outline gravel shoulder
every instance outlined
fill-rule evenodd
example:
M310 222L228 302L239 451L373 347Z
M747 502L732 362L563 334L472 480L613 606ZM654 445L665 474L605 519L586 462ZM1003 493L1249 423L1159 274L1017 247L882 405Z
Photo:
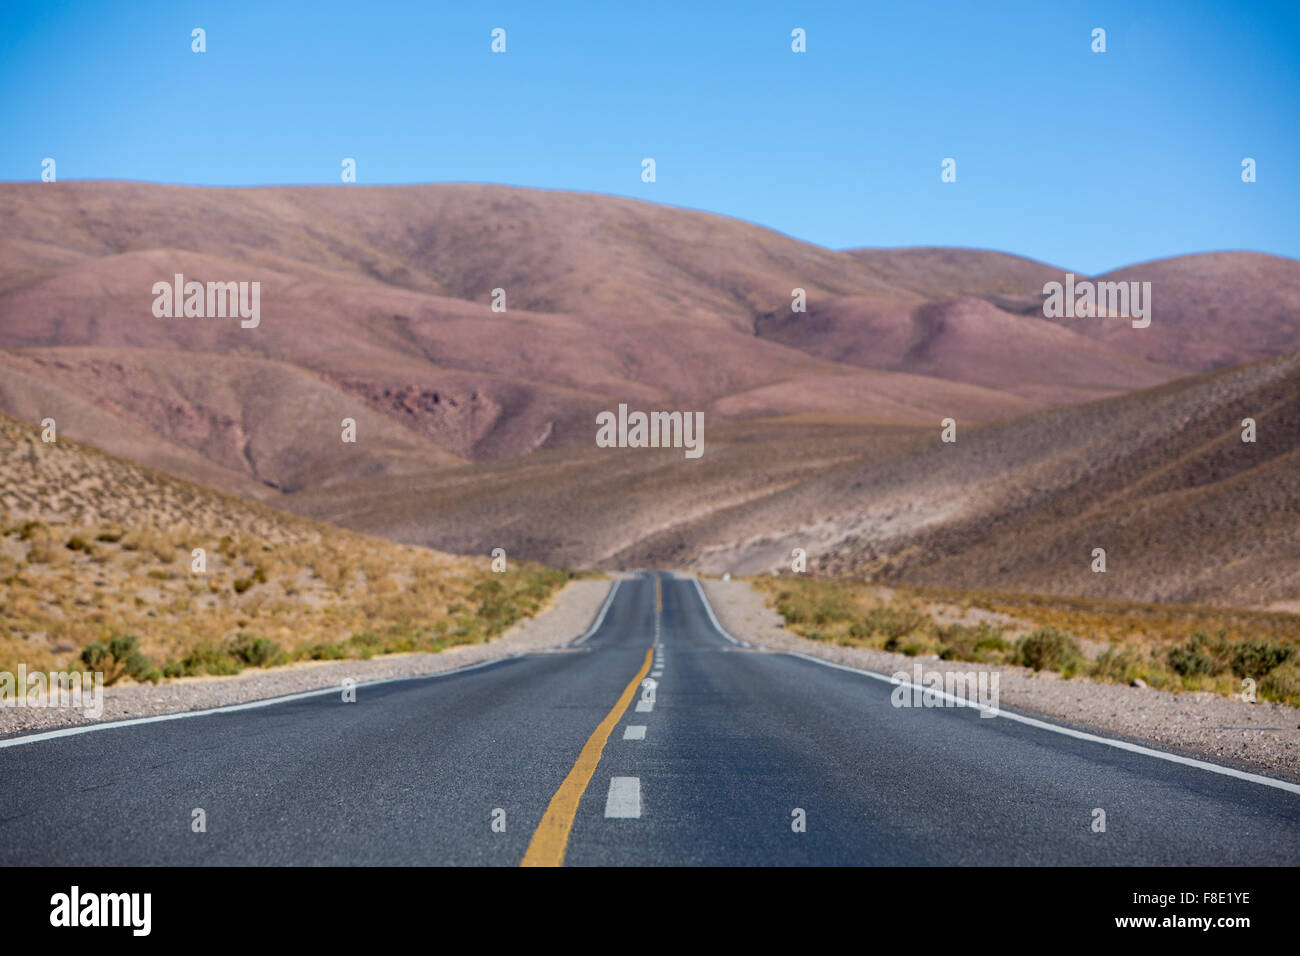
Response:
M1048 719L1054 722L1300 783L1300 709L1269 702L1252 704L1203 692L1179 693L1076 678L1067 680L1052 672L1036 673L1028 668L985 665L916 657L874 649L845 647L806 639L785 629L780 614L767 606L762 596L741 580L700 579L720 621L731 634L770 651L795 652L888 675L901 671L911 674L918 661L927 669L986 670L999 674L999 705L1009 710Z
M614 582L600 579L582 579L569 582L555 597L551 604L536 616L517 623L502 636L486 643L453 646L439 653L398 654L363 660L304 662L277 668L249 670L237 676L178 679L156 685L134 684L104 688L103 714L93 720L76 708L0 707L0 736L101 722L205 709L339 686L346 677L359 682L430 675L479 663L524 654L544 652L563 645L583 634L593 621Z

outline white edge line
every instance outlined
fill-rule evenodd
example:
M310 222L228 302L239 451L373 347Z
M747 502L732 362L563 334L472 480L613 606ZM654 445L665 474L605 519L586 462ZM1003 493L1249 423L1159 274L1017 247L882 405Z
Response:
M188 711L115 721L110 721L65 728L23 736L0 739L0 749L20 745L99 731L189 718L251 710L341 692L342 683L326 688L202 710ZM459 674L518 658L520 654L509 656L432 674L382 679L354 684L355 688L365 688L406 681L425 680Z
M1078 739L1176 763L1299 794L1300 785L1281 780L1135 744L1061 726L1005 710L967 701L933 688L925 688L928 692L962 706L972 707L992 715ZM882 674L833 662L796 652L785 652L792 656L828 667L855 673L898 686L911 685L911 681L903 682Z
M572 642L569 646L578 646L595 634L600 628L611 605L616 592L624 579L617 579L611 587L607 596L595 620L587 632Z
M0 739L0 749L100 731L181 719L250 710L339 692L341 684L326 688L213 708L90 724ZM356 688L371 687L404 681L423 680L463 673L517 658L520 654L504 657L433 674L375 680L356 684ZM602 624L622 579L614 582L596 619L588 631L569 646L576 646L592 636Z
M691 578L712 625L720 634L733 644L740 646L751 647L749 643L741 641L732 636L724 629L716 616L698 578Z

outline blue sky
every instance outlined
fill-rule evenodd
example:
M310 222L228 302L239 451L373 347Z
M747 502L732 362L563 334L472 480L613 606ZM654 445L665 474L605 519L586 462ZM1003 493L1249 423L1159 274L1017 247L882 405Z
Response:
M44 157L56 158L59 179L124 179L208 185L338 184L341 158L355 157L360 184L474 181L618 194L733 215L828 247L948 245L1002 249L1087 273L1188 251L1248 249L1300 257L1300 3L1036 2L672 3L315 3L6 3L0 16L0 180L36 180ZM1248 155L1258 162L1258 182L1242 184L1240 163ZM957 183L940 183L940 161L957 159ZM507 30L507 53L490 53L492 28ZM808 53L791 53L790 31L806 29ZM1094 26L1107 29L1107 53L1089 50ZM207 53L191 53L190 30L206 29ZM657 160L657 183L641 182L641 158Z

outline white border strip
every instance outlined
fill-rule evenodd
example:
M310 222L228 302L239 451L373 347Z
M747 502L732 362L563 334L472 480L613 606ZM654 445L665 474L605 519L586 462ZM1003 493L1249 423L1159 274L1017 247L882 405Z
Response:
M1125 741L1105 737L1057 725L997 708L964 700L935 689L926 689L926 693L932 693L942 698L1023 724L1074 738L1188 766L1283 790L1300 795L1300 785L1257 774L1218 765L1210 762L1153 749ZM878 673L833 662L797 652L785 652L790 656L832 668L859 674L897 686L911 686L911 682L902 682Z
M105 730L204 716L244 711L341 692L341 684L326 688L213 708L75 726L21 736L0 739L0 749ZM355 684L356 689L406 681L423 680L460 674L518 658L523 655L516 654L432 674L382 679ZM577 645L599 630L621 580L615 581L596 620L586 634L572 644Z
M594 621L586 633L571 642L570 646L578 646L594 635L599 630L614 599L615 594L624 579L617 579L611 587L603 605Z
M728 633L719 621L702 587L698 578L691 578L712 626L725 638L733 644L745 647L753 647L748 642L740 641Z
M326 688L202 710L188 711L115 721L102 722L36 733L30 735L0 739L0 749L99 731L210 715L231 713L262 708L279 704L342 692L342 683ZM354 684L357 689L407 681L426 680L464 673L518 658L522 655L511 655L507 657L482 662L464 667L432 674L382 679Z

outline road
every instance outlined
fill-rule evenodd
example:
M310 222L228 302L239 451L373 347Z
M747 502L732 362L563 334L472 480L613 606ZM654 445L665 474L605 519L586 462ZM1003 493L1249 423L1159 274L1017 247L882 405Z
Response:
M239 711L114 728L0 748L0 864L121 865L145 864L776 865L1004 864L1293 865L1300 859L1300 794L957 707L895 708L888 683L791 655L763 652L735 643L715 625L694 580L645 573L617 584L595 628L579 644L437 676L357 687L355 703L334 693ZM1093 832L1096 808L1106 811L1106 832ZM195 809L202 809L205 832L194 832ZM657 681L650 702L643 676Z

